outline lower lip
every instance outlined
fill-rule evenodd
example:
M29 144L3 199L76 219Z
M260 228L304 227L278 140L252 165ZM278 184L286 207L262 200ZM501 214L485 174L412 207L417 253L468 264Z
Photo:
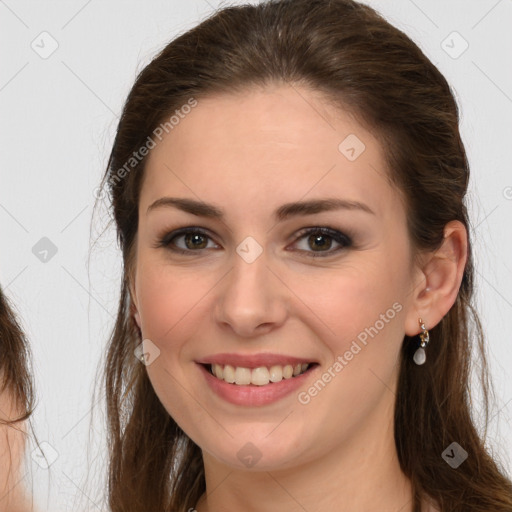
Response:
M236 405L251 406L263 406L275 402L292 393L305 384L306 381L316 369L317 365L311 367L304 373L298 376L261 386L253 385L238 385L229 383L214 376L201 364L197 364L205 377L207 383L212 390L219 396L228 402Z

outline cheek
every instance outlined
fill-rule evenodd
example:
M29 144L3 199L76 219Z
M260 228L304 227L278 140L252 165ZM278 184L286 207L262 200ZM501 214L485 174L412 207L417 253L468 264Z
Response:
M160 339L179 322L180 318L184 317L194 298L200 291L201 285L200 281L194 280L192 274L188 278L175 268L167 266L156 258L142 251L139 258L137 270L136 286L139 309L143 325L143 335L151 338Z
M332 358L328 365L338 363L330 372L336 377L324 376L332 381L322 393L323 397L319 402L338 404L339 411L354 411L355 416L367 414L387 389L392 388L403 337L403 301L406 277L400 270L399 253L391 251L388 256L382 252L360 260L357 265L347 265L343 268L307 279L298 280L294 291L311 309L317 319L316 324L321 327L321 341Z
M315 315L327 328L327 332L340 342L347 342L353 339L366 328L375 324L379 320L380 315L391 309L387 317L395 318L396 309L401 309L392 305L397 302L403 294L399 276L394 274L383 258L376 263L368 259L366 262L358 262L357 266L346 267L332 270L323 270L310 276L295 280L294 292L311 310Z
M137 296L142 324L142 335L155 343L161 351L165 359L175 359L186 345L186 341L194 338L196 332L207 317L209 292L213 289L218 279L212 272L202 272L196 269L167 265L161 261L141 258L137 273Z
M310 398L319 416L329 411L328 416L324 418L324 428L332 429L333 438L340 435L339 424L349 430L356 427L377 405L382 398L392 389L403 335L402 312L405 308L402 303L404 279L392 265L392 258L379 257L372 261L368 259L364 264L327 273L323 277L318 274L312 279L298 281L295 291L314 312L317 326L323 325L321 340L332 357L320 378L327 383L325 387L317 386L320 392L310 388L303 390ZM350 420L346 415L350 411ZM318 327L316 334L321 333Z
M203 300L214 283L208 283L208 276L203 280L198 278L198 272L187 272L183 269L164 265L160 262L142 261L137 270L137 296L139 303L139 310L142 321L142 336L155 344L159 350L158 358L146 368L150 380L156 394L167 411L185 430L189 431L191 427L187 422L192 417L200 417L205 412L191 407L190 396L194 394L190 386L189 367L184 367L180 362L188 349L188 342L200 336L197 331L206 317L206 301ZM188 391L184 392L184 386Z

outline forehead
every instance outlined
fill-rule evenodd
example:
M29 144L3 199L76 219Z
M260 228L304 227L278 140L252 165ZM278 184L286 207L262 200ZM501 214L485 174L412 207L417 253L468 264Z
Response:
M197 105L166 133L151 151L146 166L146 173L141 201L149 204L164 193L179 194L225 205L247 207L247 200L251 199L251 205L273 208L287 201L295 201L306 195L308 199L316 197L337 196L369 203L377 214L382 214L397 197L397 191L389 185L383 151L376 138L366 130L350 115L335 108L317 94L307 89L283 85L261 89L254 88L234 94L215 95L197 100Z

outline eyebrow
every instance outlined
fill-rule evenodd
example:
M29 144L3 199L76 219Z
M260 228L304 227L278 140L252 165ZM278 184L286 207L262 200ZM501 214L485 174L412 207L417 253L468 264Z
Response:
M274 212L274 216L277 221L282 221L294 216L309 215L328 211L344 209L361 211L372 215L376 215L374 211L367 205L358 201L336 198L326 198L324 199L318 199L287 203L281 206ZM224 211L220 208L214 205L188 198L162 197L153 202L148 208L146 213L159 208L165 207L167 208L172 207L197 216L222 220L224 217Z

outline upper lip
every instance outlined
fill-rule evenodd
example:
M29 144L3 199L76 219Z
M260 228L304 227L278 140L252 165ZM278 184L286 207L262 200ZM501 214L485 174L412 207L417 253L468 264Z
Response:
M230 353L220 353L202 358L195 361L200 364L209 364L230 365L234 367L256 368L264 366L269 367L275 365L279 365L283 366L289 364L293 365L305 363L315 363L317 362L311 359L279 354L268 353L264 353L249 355Z

